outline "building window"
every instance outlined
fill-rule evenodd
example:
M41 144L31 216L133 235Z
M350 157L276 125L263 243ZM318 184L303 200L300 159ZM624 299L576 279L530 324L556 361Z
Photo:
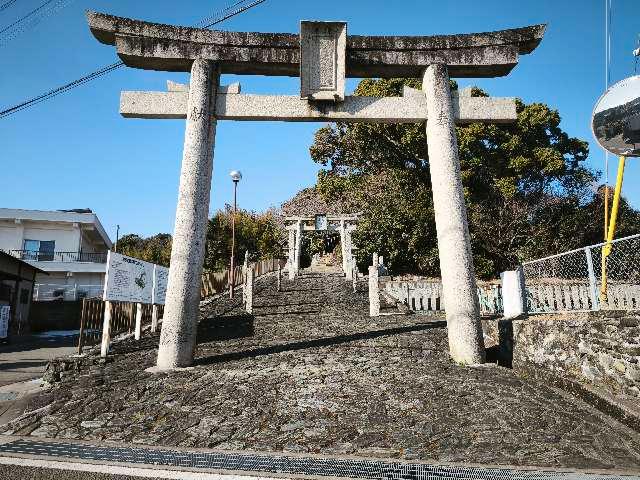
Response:
M50 261L54 260L55 242L54 240L48 241L25 239L24 242L23 255L23 259L27 260L46 261Z

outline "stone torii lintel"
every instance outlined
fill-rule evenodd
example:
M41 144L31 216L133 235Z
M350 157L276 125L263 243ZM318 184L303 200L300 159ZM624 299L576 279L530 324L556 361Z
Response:
M404 86L403 97L382 97L346 96L343 102L318 104L292 95L268 95L240 94L240 84L236 83L228 86L221 86L216 97L215 116L217 120L272 121L276 120L305 122L324 121L387 123L418 123L427 121L426 100L423 91ZM122 91L120 101L120 114L126 118L163 119L185 119L187 115L188 85L179 84L168 82L168 92ZM452 94L454 114L456 124L481 123L512 123L517 119L515 98L472 97L469 88Z
M149 70L190 72L193 61L198 58L219 63L222 73L299 76L301 69L301 48L305 45L298 33L231 32L169 25L143 21L95 12L87 12L87 18L92 34L102 43L115 46L119 57L127 66ZM372 36L344 35L344 76L357 78L382 77L420 77L427 66L438 63L446 65L451 77L487 78L507 75L517 64L520 56L531 53L539 44L547 27L543 24L489 32L446 35L420 36Z

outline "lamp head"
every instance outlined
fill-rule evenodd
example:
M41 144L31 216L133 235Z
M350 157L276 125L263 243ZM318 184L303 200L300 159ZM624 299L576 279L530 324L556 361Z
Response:
M232 179L232 181L237 183L238 182L242 179L242 175L240 171L236 170L232 170L229 175Z

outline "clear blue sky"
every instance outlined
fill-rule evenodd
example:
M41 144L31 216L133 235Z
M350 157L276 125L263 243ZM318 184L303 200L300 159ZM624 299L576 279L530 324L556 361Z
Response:
M118 114L119 90L164 90L166 79L187 82L187 75L145 71L125 68L45 103L0 121L0 207L51 209L92 207L111 236L115 238L115 224L121 224L121 232L136 232L145 236L161 232L172 232L185 124L179 120L126 120ZM347 20L349 34L406 34L425 35L486 31L548 22L548 31L539 49L525 57L507 78L460 81L461 86L476 84L495 96L518 96L526 102L544 102L561 111L562 127L570 134L591 142L590 165L602 171L605 156L593 141L589 126L592 107L604 89L604 0L472 0L440 1L326 0L322 2L268 0L263 4L218 26L222 29L245 31L298 32L300 19ZM97 43L88 30L83 10L88 9L157 22L190 25L230 4L231 0L134 1L74 0L69 6L0 48L0 108L7 107L117 61L114 48ZM236 167L245 174L239 189L239 204L246 209L262 210L281 203L302 188L314 184L318 167L310 160L308 149L318 124L262 122L218 122L210 212L231 201L232 187L228 172ZM640 0L613 0L613 82L633 73L633 51L640 31ZM241 80L243 92L297 94L298 79L250 76L240 77L223 76L222 83ZM640 160L629 161L624 193L636 207L640 207ZM21 0L0 14L0 30L20 16L39 5L44 0ZM615 177L615 162L612 158L611 177ZM347 88L353 89L356 82L350 81Z

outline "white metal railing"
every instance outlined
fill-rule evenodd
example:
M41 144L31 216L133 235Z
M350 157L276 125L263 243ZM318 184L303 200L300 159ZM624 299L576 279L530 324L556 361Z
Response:
M615 310L633 310L640 309L640 233L609 242L605 242L531 261L522 264L526 293L526 308L529 313L538 313L568 311Z
M431 280L395 280L385 281L383 289L386 293L395 299L403 303L411 310L418 312L444 312L445 306L441 281L437 279ZM503 307L501 288L501 284L494 282L479 282L477 291L480 305L480 313L483 315L493 315L502 313Z
M22 260L28 261L47 262L63 262L98 263L106 263L107 253L103 252L61 251L55 251L47 252L28 250L0 250Z
M33 301L72 301L84 299L102 298L103 294L103 285L84 285L80 284L68 285L53 284L35 283L33 291Z

